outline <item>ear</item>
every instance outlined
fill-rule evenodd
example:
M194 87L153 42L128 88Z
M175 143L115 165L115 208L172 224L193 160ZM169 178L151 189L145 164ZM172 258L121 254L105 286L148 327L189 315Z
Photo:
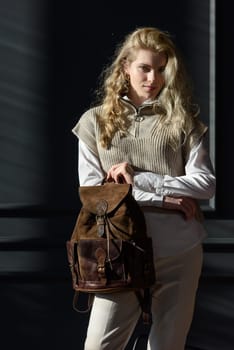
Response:
M129 75L129 62L125 61L123 65L123 72L128 75Z

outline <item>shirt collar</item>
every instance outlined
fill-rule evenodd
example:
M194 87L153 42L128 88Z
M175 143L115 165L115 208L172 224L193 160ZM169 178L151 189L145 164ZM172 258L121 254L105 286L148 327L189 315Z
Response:
M146 100L141 104L141 105L136 108L138 108L142 106L149 105L153 105L156 101L157 103L157 99L153 100L150 99ZM127 95L122 96L123 99L130 102L134 105L134 104L131 100Z

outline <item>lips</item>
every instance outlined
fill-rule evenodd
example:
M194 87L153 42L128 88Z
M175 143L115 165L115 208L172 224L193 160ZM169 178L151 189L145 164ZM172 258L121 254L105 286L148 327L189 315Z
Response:
M144 85L144 89L145 88L150 91L152 91L156 89L156 87L154 86L148 86Z

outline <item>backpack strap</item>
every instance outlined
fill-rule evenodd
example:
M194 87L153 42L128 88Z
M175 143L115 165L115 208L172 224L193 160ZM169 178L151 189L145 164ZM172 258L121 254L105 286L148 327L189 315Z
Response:
M142 311L142 315L143 323L146 325L150 325L152 324L151 305L152 298L149 287L143 290L143 295L140 290L136 290L135 293L140 304ZM94 297L96 295L93 293L86 293L88 292L83 293L79 291L75 291L73 299L73 309L76 311L80 313L85 313L89 312L92 306ZM88 308L82 309L80 309L79 305L78 307L79 299L81 293L87 296L87 301L86 299L87 307Z
M149 325L153 324L152 323L151 306L152 300L152 296L150 292L150 288L145 288L143 291L143 295L142 292L140 290L136 290L135 293L139 301L142 311L142 315L143 323Z
M79 299L81 292L79 291L75 291L73 298L73 309L78 312L81 313L86 313L90 311L93 303L94 295L95 294L84 292L86 293L82 293L82 294L87 296L87 301L86 299L87 306L88 307L84 309L80 309L79 305L78 307Z

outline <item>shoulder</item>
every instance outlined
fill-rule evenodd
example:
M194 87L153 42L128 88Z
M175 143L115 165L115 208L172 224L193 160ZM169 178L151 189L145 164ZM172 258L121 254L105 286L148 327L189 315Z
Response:
M93 133L96 131L98 122L99 115L101 114L102 106L96 106L89 109L83 113L74 127L73 126L72 132L78 137L81 135L79 134L86 130L89 130L89 132Z
M188 141L193 144L199 142L206 133L208 129L208 127L203 123L199 117L200 116L195 116L197 117L190 117L187 121L185 128L185 141Z
M187 158L190 152L193 148L193 147L198 145L207 133L208 129L208 127L197 117L193 118L192 118L191 122L185 133L186 134L185 137L183 145L183 148Z
M100 113L102 108L101 106L97 106L89 109L82 115L77 123L72 130L73 134L75 134L76 135L78 139L82 140L86 145L94 154L98 154L97 145L98 140L100 136L98 121Z
M201 120L197 118L193 118L193 126L191 130L190 137L194 138L194 141L195 143L200 141L201 139L206 133L208 129L208 128Z

